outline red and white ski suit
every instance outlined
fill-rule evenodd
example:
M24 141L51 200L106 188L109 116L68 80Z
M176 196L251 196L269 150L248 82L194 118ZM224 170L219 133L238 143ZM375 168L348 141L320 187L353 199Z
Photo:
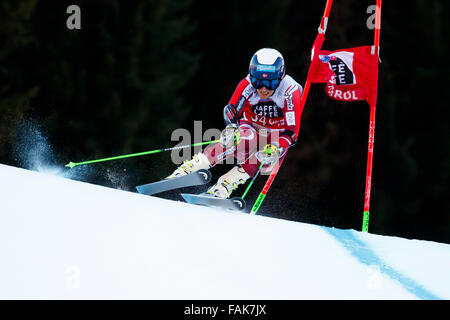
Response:
M267 99L261 99L257 93L256 89L250 83L249 74L247 77L241 80L229 101L229 104L233 104L237 109L238 113L238 121L241 138L241 140L234 150L227 150L219 143L207 146L204 152L211 164L213 166L232 156L236 158L238 162L247 173L252 177L257 171L260 164L255 155L255 152L262 149L266 144L277 142L283 149L280 158L284 157L288 148L296 141L299 133L301 115L303 110L300 107L300 100L303 89L291 76L285 75L280 84L271 97ZM263 165L263 171L271 169Z

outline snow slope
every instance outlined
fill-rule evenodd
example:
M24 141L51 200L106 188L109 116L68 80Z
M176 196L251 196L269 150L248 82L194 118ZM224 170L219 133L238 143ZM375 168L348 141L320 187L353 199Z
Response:
M221 211L99 186L0 164L0 299L269 299L450 299L450 245L440 243L366 234L351 230L342 230L260 216Z

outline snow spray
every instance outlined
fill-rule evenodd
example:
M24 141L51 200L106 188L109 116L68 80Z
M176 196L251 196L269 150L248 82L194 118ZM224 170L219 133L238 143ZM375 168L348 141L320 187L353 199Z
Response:
M21 167L31 170L47 174L68 178L82 179L85 175L90 173L87 168L81 168L77 170L68 171L59 165L58 166L56 154L49 140L42 132L40 125L34 120L23 120L18 126L16 142L13 151L14 159L18 162Z
M61 165L58 161L57 155L50 141L44 133L41 127L36 120L24 120L19 126L17 132L17 137L13 153L15 161L17 161L21 167L46 174L76 180L86 181L87 179L96 181L94 183L105 185L115 188L122 189L127 189L127 185L125 172L114 168L106 168L90 166L78 166L69 170Z

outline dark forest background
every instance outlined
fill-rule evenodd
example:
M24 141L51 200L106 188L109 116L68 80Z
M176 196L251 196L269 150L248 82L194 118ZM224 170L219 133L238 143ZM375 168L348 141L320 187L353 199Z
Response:
M222 111L239 80L246 76L251 55L262 47L275 47L285 56L288 74L304 85L309 64L310 49L315 38L326 1L279 0L275 1L146 1L120 0L88 1L0 0L0 163L33 169L24 154L44 140L48 144L36 152L46 153L46 161L62 168L68 163L172 146L171 133L179 127L193 131L194 120L202 120L203 130L223 127ZM449 23L445 21L449 8L449 1L412 0L407 2L383 0L378 103L376 121L370 232L450 243L450 207L449 202L450 130L448 114L450 91L447 87ZM299 143L291 149L260 211L263 215L334 227L361 230L368 134L369 108L365 102L343 103L326 97L322 84L312 86L302 117ZM134 186L166 177L174 168L168 153L92 165L75 178L79 180L134 191ZM336 0L332 9L324 49L330 50L373 43L373 31L366 28L367 7L376 1ZM76 3L81 9L81 30L70 30L66 27L67 7ZM266 178L259 178L246 199L254 201ZM213 169L215 179L230 167ZM167 193L160 196L179 200L177 193Z

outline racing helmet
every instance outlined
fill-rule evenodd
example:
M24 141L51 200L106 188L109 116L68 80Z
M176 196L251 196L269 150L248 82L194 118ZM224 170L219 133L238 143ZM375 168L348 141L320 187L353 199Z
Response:
M285 64L284 59L280 52L271 48L264 48L257 51L252 57L250 61L249 70L250 79L252 86L256 89L262 88L263 86L270 90L276 90L285 75Z

